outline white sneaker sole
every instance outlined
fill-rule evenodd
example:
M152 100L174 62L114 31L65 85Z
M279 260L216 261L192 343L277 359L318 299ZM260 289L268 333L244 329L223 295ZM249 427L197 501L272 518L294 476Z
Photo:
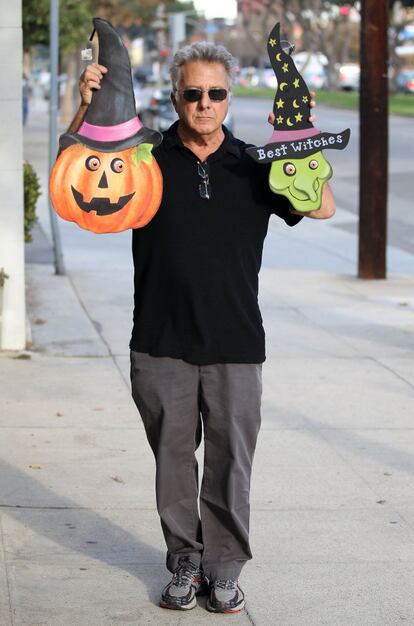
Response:
M206 605L207 610L211 612L220 613L236 613L241 611L244 610L245 606L245 602L244 600L236 607L229 609L227 609L217 608L210 604L210 602L208 598Z
M185 605L174 604L170 604L161 600L160 603L160 607L162 608L176 610L190 610L196 607L197 606L197 602L195 596L192 601L189 604Z

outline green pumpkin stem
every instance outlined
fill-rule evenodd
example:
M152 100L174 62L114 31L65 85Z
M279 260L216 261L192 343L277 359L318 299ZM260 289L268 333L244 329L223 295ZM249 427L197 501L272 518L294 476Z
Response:
M132 156L132 160L133 164L137 166L143 161L148 164L151 164L153 158L152 153L153 145L148 143L143 143L138 145L135 151Z

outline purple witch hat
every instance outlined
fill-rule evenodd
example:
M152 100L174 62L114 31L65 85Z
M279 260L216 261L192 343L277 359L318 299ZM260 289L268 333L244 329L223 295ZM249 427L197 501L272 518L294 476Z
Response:
M158 146L162 140L162 135L157 131L144 127L137 115L132 80L130 61L128 53L119 34L109 22L100 18L93 18L94 29L91 38L96 30L99 43L99 52L98 63L109 68L101 83L101 89L94 91L91 102L88 108L83 122L77 132L63 134L60 138L60 145L62 149L76 142L103 152L109 152L123 150L141 143L148 143Z
M349 141L350 129L337 133L323 133L314 127L309 121L311 96L305 81L298 71L292 57L281 47L280 30L280 23L276 23L269 36L267 49L270 61L278 82L277 90L274 99L273 112L275 116L274 130L266 146L250 148L245 151L257 162L266 163L281 159L294 157L301 158L327 148L336 149L344 149Z

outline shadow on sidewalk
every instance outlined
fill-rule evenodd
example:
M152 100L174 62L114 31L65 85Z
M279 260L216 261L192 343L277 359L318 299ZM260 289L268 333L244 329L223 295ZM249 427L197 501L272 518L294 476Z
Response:
M86 508L82 508L70 499L60 496L20 470L0 459L0 492L2 499L0 510L37 534L68 551L68 555L76 553L121 569L142 581L147 591L149 600L158 606L159 589L165 584L163 580L156 581L157 590L154 586L154 573L159 569L159 565L164 562L164 554L159 550L139 539L99 513ZM22 485L30 494L30 504L24 505L4 504L5 499L11 500L13 493L18 494ZM47 554L44 544L37 547L41 561L46 557L45 569L52 558L64 562L66 554L55 550ZM27 554L34 550L32 545L26 547L22 540L13 556L14 559L25 558L26 562L30 558ZM136 516L136 526L140 524L139 511L134 510L129 514ZM43 505L38 503L49 502L53 493L53 505ZM143 570L143 566L148 565L148 577ZM125 518L128 514L125 509L121 511Z

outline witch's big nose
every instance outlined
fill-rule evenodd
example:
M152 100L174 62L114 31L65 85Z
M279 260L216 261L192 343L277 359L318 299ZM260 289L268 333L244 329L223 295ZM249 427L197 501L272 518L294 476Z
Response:
M293 181L293 186L300 191L304 193L308 196L310 201L316 201L317 195L313 187L314 181L315 183L315 178L311 179L304 175L301 176L297 176Z
M100 188L108 188L108 184L107 179L105 172L104 171L100 179L98 186Z

